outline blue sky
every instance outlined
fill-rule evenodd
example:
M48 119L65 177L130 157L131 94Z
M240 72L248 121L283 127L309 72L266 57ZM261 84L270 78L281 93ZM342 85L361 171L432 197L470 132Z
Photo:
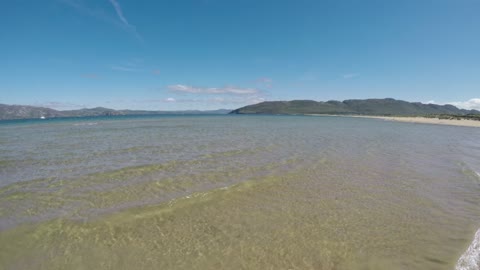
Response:
M114 108L165 110L234 108L266 100L314 99L319 100L391 97L411 101L451 103L461 107L480 109L480 0L291 0L166 0L150 1L116 0L14 0L2 2L0 15L0 103L37 105L60 109L102 106Z

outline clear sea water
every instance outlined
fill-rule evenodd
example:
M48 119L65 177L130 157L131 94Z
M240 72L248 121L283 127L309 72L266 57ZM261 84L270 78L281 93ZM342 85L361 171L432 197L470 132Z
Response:
M0 123L0 269L479 269L480 252L480 216L480 128L403 123L361 118L298 116L184 116L155 116L6 121Z

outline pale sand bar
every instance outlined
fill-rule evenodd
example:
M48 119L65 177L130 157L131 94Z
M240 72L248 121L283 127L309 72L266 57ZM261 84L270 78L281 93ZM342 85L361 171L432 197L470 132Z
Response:
M398 117L376 116L356 116L356 115L353 117L359 117L374 118L387 120L391 121L395 121L413 123L429 124L450 125L457 126L476 127L480 127L480 121L472 120L467 120L445 119L432 118L420 117Z
M389 121L395 121L413 123L429 124L450 125L455 126L476 127L480 127L480 121L472 120L467 120L445 119L432 118L420 117L403 117L377 116L355 115L337 115L315 114L307 114L313 116L336 116L349 117L370 118L381 119Z

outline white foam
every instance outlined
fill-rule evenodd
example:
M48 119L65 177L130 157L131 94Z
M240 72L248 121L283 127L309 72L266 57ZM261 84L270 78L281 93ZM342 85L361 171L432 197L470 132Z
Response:
M85 123L78 123L72 124L75 126L89 126L96 125L99 123L95 122L89 122Z
M458 261L456 265L456 270L480 270L480 228L476 233L473 241L466 251L462 255Z

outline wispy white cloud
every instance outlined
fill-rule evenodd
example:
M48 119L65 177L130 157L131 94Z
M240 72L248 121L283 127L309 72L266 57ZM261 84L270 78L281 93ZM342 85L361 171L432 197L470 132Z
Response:
M121 7L119 3L115 0L109 0L109 1L112 5L114 8L118 18L121 21L128 31L132 33L139 41L143 42L143 39L137 31L135 26L129 23L125 16L124 15Z
M233 107L259 103L265 101L265 93L255 88L242 88L233 86L229 86L217 88L209 87L197 87L180 84L166 86L171 93L180 94L192 94L187 98L183 98L180 96L173 98L170 102L181 103L186 103L198 106L212 106L219 105ZM268 83L274 81L269 78L263 78L260 80ZM166 99L161 102L169 102Z
M144 103L178 103L201 104L222 104L229 105L227 104L238 105L245 105L259 103L265 101L265 98L252 95L254 96L241 96L221 97L199 98L175 98L171 97L162 99L150 99L137 101Z
M116 12L118 17L127 27L133 28L135 27L129 24L129 23L123 14L123 12L119 4L116 0L109 0L109 1L113 6Z
M431 104L444 105L449 104L457 107L461 109L465 109L470 110L474 109L475 110L480 110L480 98L472 98L472 99L465 101L459 101L440 103L442 102L436 102L433 100L431 100L424 103L427 104Z
M147 63L141 58L129 58L131 59L124 60L110 65L110 69L118 71L127 72L137 72L148 73L152 75L159 75L161 74L161 70L155 67L155 65L151 65Z
M471 99L466 101L454 102L449 102L446 104L450 104L462 109L466 109L470 110L472 109L476 110L480 110L480 98L473 98Z
M121 25L118 21L99 9L92 8L87 6L80 0L57 0L60 2L75 9L79 13L93 17L97 19L102 20L110 24L121 27Z
M113 17L101 9L88 6L81 0L58 0L58 1L71 7L75 9L79 13L93 17L120 28L130 33L141 42L143 42L143 38L141 36L137 31L135 26L129 23L124 15L120 5L116 0L108 0L114 8L118 18Z
M221 97L216 97L208 99L207 102L213 103L228 104L254 104L259 103L265 101L265 98L257 96L247 96L243 97L233 97L229 98Z
M345 79L351 79L357 77L358 77L361 75L357 73L351 73L349 74L345 74L341 76Z
M182 93L201 94L223 94L246 95L257 94L261 92L254 88L241 88L230 86L219 88L205 88L189 86L187 85L178 84L176 85L168 85L168 89L174 92Z

